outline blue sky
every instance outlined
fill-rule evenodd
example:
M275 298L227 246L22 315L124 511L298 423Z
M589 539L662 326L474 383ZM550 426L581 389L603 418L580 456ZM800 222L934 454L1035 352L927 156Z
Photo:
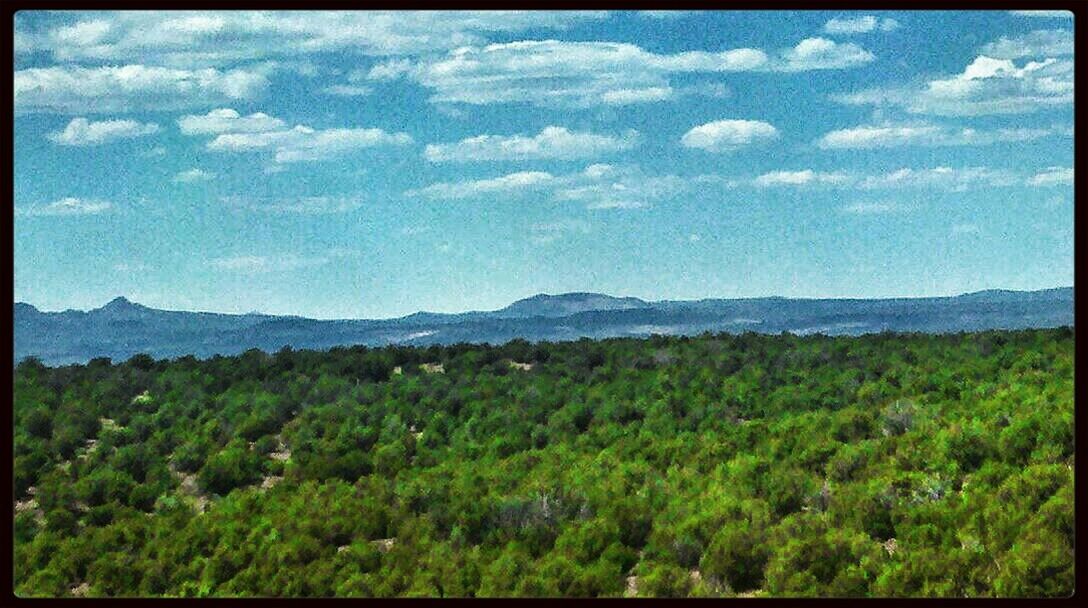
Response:
M422 310L494 309L538 292L592 291L654 299L763 296L856 297L946 295L987 288L1034 289L1073 284L1073 20L1070 13L1040 11L912 12L732 12L334 13L19 12L15 21L15 298L49 310L97 308L117 294L159 308L305 315L318 318L392 317Z

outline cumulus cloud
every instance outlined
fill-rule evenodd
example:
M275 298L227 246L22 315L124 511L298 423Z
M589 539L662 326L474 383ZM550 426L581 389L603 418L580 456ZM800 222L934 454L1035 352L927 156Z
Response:
M288 163L324 160L366 148L389 145L400 146L412 143L413 139L406 133L390 133L378 128L337 128L318 130L301 124L289 129L284 121L259 112L244 117L230 109L216 109L203 116L185 116L178 121L182 131L188 134L200 134L215 135L206 145L209 150L232 152L261 151L271 152L276 163Z
M774 71L791 72L820 69L838 69L857 66L873 60L873 55L857 45L812 37L771 57L761 49L740 48L717 52L695 51L666 54L650 52L634 44L594 41L529 40L458 48L437 59L422 59L409 65L402 61L374 66L370 77L377 79L407 77L432 90L431 102L440 104L461 103L476 105L519 102L545 106L585 107L655 102L674 98L679 91L671 85L670 77L681 74Z
M14 74L14 104L17 113L52 112L66 114L76 114L88 112L114 112L179 109L224 100L253 98L267 87L269 81L262 69L235 69L224 71L211 68L192 70L140 65L90 67L60 65L48 67L17 70Z
M216 177L214 173L210 173L198 168L194 168L180 172L174 176L173 181L176 183L194 183L204 181L210 181Z
M513 173L494 178L469 181L436 183L422 188L405 192L409 196L419 196L432 199L463 199L476 197L482 195L505 193L513 193L540 189L556 178L548 172L528 171Z
M636 167L617 167L609 165L592 165L580 173L568 175L552 193L553 200L582 202L588 209L602 210L615 209L637 209L650 207L653 203L670 199L686 191L691 186L687 180L675 175L648 175Z
M630 130L621 136L603 135L586 132L573 132L564 127L548 126L535 136L515 135L511 136L481 135L465 139L455 143L426 145L424 156L432 162L502 161L551 159L578 159L631 149L637 145L639 138L638 131Z
M1074 181L1074 172L1073 168L1057 167L1049 167L1044 170L1039 172L1030 178L1029 183L1036 186L1069 185L1073 185Z
M757 142L771 140L777 138L779 134L777 129L767 122L754 120L727 119L715 121L694 127L682 136L681 143L684 147L701 149L715 152L732 151Z
M919 85L896 88L872 89L834 97L839 102L854 105L867 105L899 107L910 113L956 116L1029 113L1048 108L1070 105L1073 100L1073 59L1047 58L1041 61L1028 61L1019 66L1010 59L999 59L982 55L978 57L959 74L925 82Z
M283 130L287 125L281 120L259 112L246 116L242 116L235 110L228 108L213 109L204 115L189 115L183 116L177 120L181 132L187 135L207 135L227 133L251 133Z
M532 29L565 29L571 25L608 17L604 11L218 11L104 11L58 14L59 24L43 32L17 30L21 45L50 52L56 61L115 63L137 55L154 64L177 67L213 67L277 56L296 57L303 54L343 52L372 56L402 56L443 51L466 45L485 43L487 34L520 32Z
M957 168L940 166L931 168L904 168L873 174L858 174L841 171L824 172L811 169L771 171L756 177L750 182L757 187L813 187L848 188L856 190L873 190L926 188L949 191L961 191L980 188L996 188L1023 185L1028 182L1023 176L1011 171L986 167L963 167Z
M1025 57L1051 57L1070 56L1074 54L1074 39L1072 30L1036 30L1024 35L1015 37L1003 37L982 47L981 54L985 56L1000 59L1017 59Z
M887 32L897 29L900 25L896 20L889 18L880 19L872 15L866 15L857 17L839 18L832 18L824 25L824 31L830 34L847 35L873 32L877 30Z
M481 198L500 194L505 197L524 197L531 194L553 202L579 202L589 209L634 209L648 207L654 202L668 199L681 193L690 187L690 180L674 175L648 175L636 167L621 167L605 164L593 164L578 172L556 175L545 172L518 172L490 179L437 183L420 189L409 191L406 195L441 200Z
M33 206L23 209L16 208L16 215L31 216L76 216L101 214L109 210L112 206L110 202L100 200L84 199L73 197L67 197L51 203Z
M840 184L848 181L848 176L842 173L826 172L820 172L809 169L793 171L782 170L765 173L755 178L754 184L761 187L780 186L792 186L812 184Z
M783 52L782 57L784 62L779 69L789 72L814 70L839 69L867 64L875 59L874 55L858 45L851 43L838 43L825 38L817 37L803 40L794 47Z
M1019 185L1023 181L1010 171L981 167L970 167L956 168L940 166L933 168L922 169L904 168L880 174L867 176L857 181L857 187L866 190L902 188L934 188L952 191L963 191L976 187L1005 187Z
M412 143L412 138L404 133L391 133L375 128L341 128L317 130L304 126L297 126L291 130L260 133L230 133L219 135L206 146L211 150L228 151L273 150L275 163L288 163L324 160L362 149L385 145L406 145Z
M940 146L983 145L1004 142L1022 142L1059 134L1066 134L1068 130L1053 128L1010 128L991 130L943 126L927 123L865 125L828 132L816 141L817 146L823 149L867 149L909 146Z
M768 62L767 54L755 49L736 49L719 53L690 52L667 55L651 53L633 44L606 42L572 42L552 40L514 42L477 47L463 47L436 61L423 61L408 72L419 83L434 90L431 102L481 104L509 102L525 102L541 105L591 106L600 104L620 105L665 99L672 95L667 76L672 73L748 71L762 66Z
M83 146L96 145L118 140L139 137L157 133L160 129L157 124L149 123L142 123L131 120L109 120L92 122L85 118L79 117L71 120L67 126L61 131L50 133L47 137L52 141L60 145L77 146Z

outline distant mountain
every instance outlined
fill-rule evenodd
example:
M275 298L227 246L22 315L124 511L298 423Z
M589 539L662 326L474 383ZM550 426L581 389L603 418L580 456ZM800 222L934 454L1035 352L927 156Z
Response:
M82 362L105 356L120 361L142 352L160 358L190 355L200 357L235 354L254 348L271 352L288 345L296 349L325 349L342 345L416 345L479 342L501 343L517 338L552 341L660 334L690 335L705 332L744 332L849 335L886 331L943 333L948 332L1066 326L1074 324L1073 287L1028 292L989 290L952 297L875 299L791 299L782 297L651 302L592 293L541 294L517 301L502 309L451 314L421 312L396 319L330 321L252 313L244 315L158 310L119 297L93 311L44 312L27 303L14 303L14 360L34 355L50 366Z
M558 295L540 294L517 301L496 312L495 316L503 318L524 318L538 316L556 318L589 311L643 309L652 305L640 299L632 297L622 298L593 293L568 293Z

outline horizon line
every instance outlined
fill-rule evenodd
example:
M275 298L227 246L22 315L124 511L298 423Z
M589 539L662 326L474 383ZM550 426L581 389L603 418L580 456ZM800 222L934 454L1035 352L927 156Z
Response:
M340 317L320 318L291 313L267 313L254 310L247 312L226 312L206 310L193 310L158 308L140 303L124 295L115 296L100 306L88 309L69 308L62 310L45 310L27 301L15 301L12 305L25 304L44 314L58 314L68 312L77 312L88 313L99 310L118 300L123 300L132 304L157 311L196 314L208 314L237 316L256 315L272 317L293 318L322 321L379 321L396 320L419 314L457 315L462 314L498 312L516 303L536 297L559 297L571 295L590 295L618 299L635 299L648 304L675 302L699 302L709 300L749 300L772 299L795 300L913 300L960 297L987 292L1033 293L1061 289L1073 289L1075 285L1060 285L1035 289L1012 289L997 287L940 295L905 295L868 297L842 296L819 297L770 295L731 297L708 297L689 299L648 299L629 295L617 296L601 292L585 291L573 291L554 293L539 292L518 298L499 308L493 309L472 309L453 312L444 312L421 310L397 316L379 317Z

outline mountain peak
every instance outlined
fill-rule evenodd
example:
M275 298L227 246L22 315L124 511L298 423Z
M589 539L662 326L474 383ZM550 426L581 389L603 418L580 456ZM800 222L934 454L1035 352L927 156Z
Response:
M557 294L540 293L517 301L499 311L505 316L524 317L540 316L547 317L556 317L591 311L625 310L650 306L647 302L635 297L616 297L598 293L580 292L569 292Z
M112 316L139 314L152 311L148 307L135 303L122 296L118 296L100 308L93 312L106 313Z

